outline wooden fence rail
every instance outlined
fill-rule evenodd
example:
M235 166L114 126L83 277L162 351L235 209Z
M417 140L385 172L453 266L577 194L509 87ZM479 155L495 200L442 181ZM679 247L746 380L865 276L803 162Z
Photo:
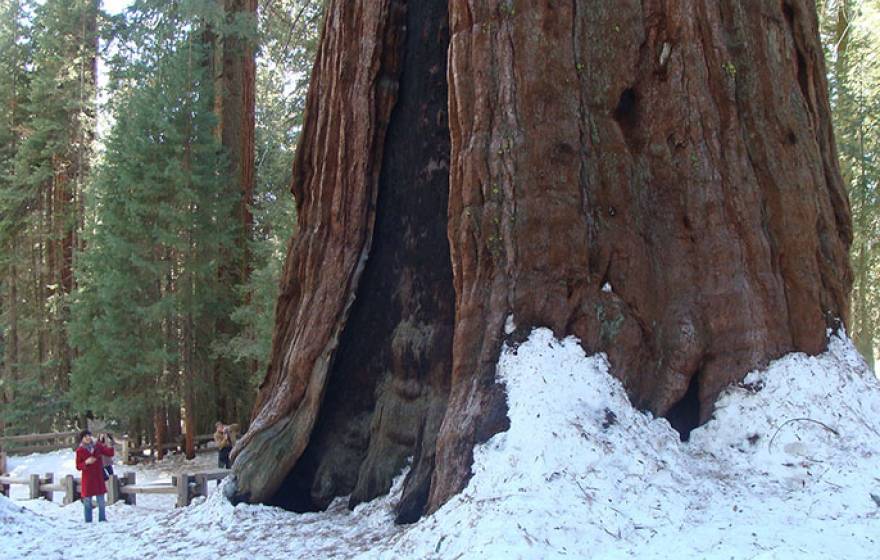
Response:
M77 446L76 437L79 432L72 431L68 432L61 432L7 436L0 437L0 473L5 472L6 456L10 454L22 455L66 449L73 449ZM141 447L134 447L130 439L123 437L116 440L116 446L121 455L121 462L125 464L132 464L135 457L139 455L145 455L148 450L155 450L157 446L148 444ZM213 439L213 434L200 434L193 437L197 453L212 451L214 449L207 446ZM184 440L164 443L161 447L163 451L178 449L182 451L185 447Z
M68 432L59 432L35 434L29 434L14 436L0 436L0 444L7 443L29 443L37 441L41 441L57 439L72 438L76 437L79 432L75 431Z
M227 468L208 471L182 474L173 476L171 483L137 484L135 472L127 472L121 477L113 474L107 482L107 501L110 506L120 500L130 505L136 505L136 495L141 494L165 494L176 495L175 507L183 507L189 505L196 496L208 496L208 482L224 478L230 472ZM11 485L25 485L29 487L29 499L44 498L51 501L55 491L66 493L62 504L67 505L80 499L81 483L80 478L68 475L57 481L51 472L41 476L33 473L26 478L15 478L8 476L0 476L0 494L10 497Z
M73 431L68 432L59 432L35 434L30 434L14 436L4 436L0 437L0 452L5 451L6 453L25 454L53 451L61 449L72 448L75 446L76 438L79 432Z
M75 431L68 432L56 432L41 434L27 434L16 436L0 436L0 475L6 471L6 456L11 454L20 455L28 455L32 453L40 453L62 449L74 449L77 445L76 437L80 433ZM149 444L139 447L134 446L129 438L123 437L116 440L116 447L120 454L120 458L123 464L132 465L137 456L146 456L147 449L155 453L157 446ZM214 450L208 446L214 439L214 434L199 434L193 437L196 453L202 453ZM162 444L162 451L168 451L178 449L182 451L186 448L183 435L180 439ZM238 424L230 424L230 429L234 437L238 437L240 430Z
M132 446L130 440L123 438L117 441L121 444L121 461L125 464L132 464L133 457L137 455L143 455L146 450L155 450L156 446L149 444L139 448ZM205 445L213 441L213 434L201 434L194 436L195 452L200 453L216 450ZM163 451L176 450L184 451L186 443L182 440L165 443L161 446Z

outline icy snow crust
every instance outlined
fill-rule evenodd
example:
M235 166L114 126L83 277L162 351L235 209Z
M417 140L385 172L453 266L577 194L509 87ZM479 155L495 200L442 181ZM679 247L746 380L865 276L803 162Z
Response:
M880 387L847 339L833 337L826 354L813 358L794 353L747 377L742 386L732 388L718 401L715 419L691 433L691 443L682 443L666 421L633 410L620 383L610 376L604 356L586 357L576 339L556 340L548 330L538 329L521 346L503 350L497 376L507 389L511 429L475 449L474 475L466 489L433 515L409 527L394 527L391 519L404 477L398 477L389 496L348 511L342 498L322 513L296 514L264 506L228 504L219 491L189 508L175 510L117 505L110 508L110 524L83 529L79 504L64 508L42 501L0 502L0 558L90 558L97 554L113 558L510 558L873 558L877 551L878 506L869 494L880 494ZM19 510L19 503L42 514Z

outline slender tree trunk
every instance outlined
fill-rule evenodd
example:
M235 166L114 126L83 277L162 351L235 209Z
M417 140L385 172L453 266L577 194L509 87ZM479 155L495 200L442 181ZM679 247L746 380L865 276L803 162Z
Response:
M18 248L21 239L27 239L27 231L22 234L17 231L10 242L10 259L8 271L8 297L5 310L8 318L8 329L4 338L4 364L6 381L2 397L6 403L12 402L14 398L14 389L18 381L19 345L19 306L18 283ZM10 153L15 154L18 149L18 134L16 130L18 126L18 99L20 94L18 90L18 80L20 61L16 59L13 62L11 82L10 113L8 127L12 131ZM19 28L20 6L19 2L14 2L12 17L13 32L12 34L13 42L19 38ZM7 170L11 176L15 176L14 165L12 169Z
M168 425L168 440L172 442L178 443L182 440L180 407L172 405L166 408L166 414Z
M154 417L154 438L155 454L156 460L161 461L164 457L165 453L164 446L166 442L166 424L165 409L162 405L155 408Z
M866 209L862 208L861 217L857 222L858 253L855 263L855 300L853 338L858 350L865 358L872 370L874 369L874 331L875 327L868 298L868 294L873 280L869 276L871 264L869 253L870 239L864 239L871 228ZM859 122L859 176L857 181L861 206L867 204L867 194L870 189L866 166L866 157L864 141L865 129L864 122Z
M230 175L239 194L239 202L237 206L237 221L240 225L238 240L240 259L236 279L239 284L245 283L249 275L248 241L252 230L253 218L250 208L253 202L254 176L255 90L256 67L255 54L257 0L225 0L226 19L249 31L244 32L228 33L224 36L222 50L222 66L223 88L221 101L222 105L220 118L221 142L228 151L230 159Z
M186 406L185 420L186 426L186 457L192 459L195 455L195 437L198 432L198 424L196 384L199 380L199 371L205 371L197 365L196 352L198 342L195 322L193 316L192 303L197 296L194 275L188 272L185 286L187 301L187 308L183 318L183 343L184 375ZM192 236L192 232L190 228L187 233L187 258L193 263L196 249ZM196 212L195 207L191 204L188 212L192 215ZM200 411L206 407L199 407Z
M398 511L398 521L412 521L460 491L470 478L473 446L508 426L504 391L493 381L502 342L522 340L534 326L549 326L558 336L577 335L588 353L605 352L635 405L668 417L683 436L710 416L718 393L752 369L793 350L816 353L826 347L826 329L848 319L850 211L836 158L815 9L811 0L745 4L736 0L539 3L523 1L449 2L438 0L423 1L329 1L292 180L300 227L288 253L277 310L271 362L258 397L250 430L235 447L235 500L268 501L296 509L321 509L335 496L351 493L351 505L387 490L402 457L415 456Z
M195 458L195 441L196 429L195 396L192 348L192 320L188 315L184 320L182 342L184 407L185 452L188 459Z
M35 362L40 372L41 382L45 383L43 376L43 367L46 361L47 345L46 313L47 291L47 278L46 274L47 264L46 255L48 242L46 234L45 204L43 211L39 212L40 217L35 234L36 241L33 264L34 298L33 303L38 321L35 334L36 342L36 350Z
M221 286L228 291L229 312L236 307L251 300L247 293L242 300L238 295L239 290L247 284L250 273L249 241L252 235L253 217L251 211L254 187L255 82L256 72L255 47L257 36L257 0L217 0L222 4L227 24L231 24L235 30L228 30L219 38L208 28L204 39L213 45L213 74L215 78L215 108L218 118L217 134L229 158L229 187L238 199L234 217L236 225L235 250L224 254L219 272ZM235 399L223 390L225 378L232 376L249 377L254 371L230 364L228 359L220 358L214 366L214 385L217 389L216 404L218 415L227 423L231 417ZM221 337L230 338L236 334L236 327L228 316L223 316L216 326Z
M866 218L870 215L865 206L871 204L867 199L868 186L866 178L865 159L863 109L853 89L849 51L850 37L850 14L854 8L853 3L849 0L842 0L837 6L834 42L836 58L833 67L837 89L838 98L837 102L841 111L855 111L854 117L859 118L858 129L858 166L848 168L844 175L844 182L852 187L850 193L857 218L854 225L855 239L853 250L854 284L852 294L852 318L850 331L856 346L873 369L874 365L874 327L868 297L871 281L869 277L870 263L865 232L870 232L870 226Z
M870 310L868 302L868 288L871 282L867 275L868 267L868 252L865 244L861 244L854 262L856 272L853 308L853 324L852 328L853 340L858 350L866 359L870 367L874 370L874 351L873 328L870 317Z
M62 297L57 312L57 352L59 385L64 392L69 388L69 379L73 361L73 351L67 339L66 326L70 319L68 297L74 289L74 259L80 243L79 239L84 217L82 198L82 189L89 171L89 153L94 136L94 108L97 77L97 24L98 0L88 0L89 10L81 10L78 41L75 47L74 58L78 63L78 98L77 113L72 119L71 137L75 139L75 147L60 160L61 168L56 175L60 178L56 211L58 223L58 247L59 270L57 280Z
M17 240L13 240L12 245L12 259L9 271L9 295L6 304L6 311L9 323L9 327L5 339L6 348L5 359L6 378L7 382L4 390L6 402L12 402L15 396L14 389L19 379L18 373L19 361L19 322L18 318L19 308L18 283L18 268L16 264L17 254Z
M180 368L182 379L183 401L183 418L185 442L185 452L187 459L195 458L195 436L197 435L196 414L195 410L196 406L195 377L193 354L194 343L193 338L193 322L189 309L183 315L178 317L179 327L179 344L181 361ZM187 297L192 298L192 286L188 279L183 286L177 286L187 292Z

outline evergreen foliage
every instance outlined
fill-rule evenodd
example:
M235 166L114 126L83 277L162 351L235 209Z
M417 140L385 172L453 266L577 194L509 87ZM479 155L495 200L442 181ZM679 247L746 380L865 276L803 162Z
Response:
M880 0L825 0L818 3L828 71L836 138L843 177L848 186L853 218L854 241L851 249L854 283L851 304L850 333L857 347L871 366L875 364L880 327L880 212L880 48Z
M72 352L67 341L68 296L73 287L73 262L82 216L82 194L87 180L94 128L95 65L98 17L97 0L48 0L38 3L25 0L4 0L0 6L3 15L2 34L4 71L0 86L4 118L0 130L4 147L0 157L2 193L0 200L0 262L2 266L4 342L3 369L4 399L8 402L0 413L0 426L6 421L33 429L48 429L64 424L70 411L66 401Z
M314 0L277 0L266 4L257 24L247 14L226 12L234 2L136 0L124 14L113 16L100 12L97 0L0 0L0 61L6 71L0 74L0 276L3 366L0 376L0 430L15 432L64 428L88 411L121 422L124 427L148 436L160 420L170 431L182 415L202 431L227 408L245 421L268 354L280 266L296 219L289 191L290 167L321 18L322 2ZM260 45L257 73L256 183L248 245L250 273L240 285L230 281L229 271L241 266L241 225L237 220L238 186L229 179L228 160L220 141L218 108L225 102L222 71L225 37ZM103 113L112 125L95 152L96 54L104 59Z
M80 283L71 333L80 354L73 371L73 399L97 413L130 422L151 417L156 407L177 404L184 378L198 384L192 389L203 395L212 388L201 375L209 370L215 323L230 307L230 296L219 283L218 270L224 255L231 252L232 200L223 196L225 186L223 153L214 133L213 90L206 61L211 52L188 32L165 44L171 48L162 57L154 57L155 71L145 74L140 63L123 70L130 75L119 81L137 84L116 103L115 121L89 203L90 226L80 267ZM137 83L145 75L151 78Z
M254 363L256 374L250 377L251 387L244 389L253 392L266 368L271 345L275 303L278 295L278 280L289 240L294 233L295 215L294 199L290 194L291 166L301 124L309 75L317 46L323 3L315 0L275 0L260 16L260 53L257 60L256 155L256 185L253 208L254 228L250 251L252 258L252 273L244 289L247 296L232 315L240 330L227 348L228 354L240 364Z

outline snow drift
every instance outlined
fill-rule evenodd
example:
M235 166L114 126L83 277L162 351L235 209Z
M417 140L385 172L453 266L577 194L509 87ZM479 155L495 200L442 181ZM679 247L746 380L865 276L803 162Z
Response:
M873 532L880 510L870 494L878 483L880 440L875 420L880 416L880 387L848 340L834 335L826 353L814 358L795 353L771 364L767 370L750 374L741 386L730 388L719 401L714 419L691 433L690 443L684 443L664 419L655 419L632 408L620 383L610 375L604 356L586 357L576 339L555 340L549 330L539 329L521 347L504 349L497 374L507 389L512 429L488 441L475 455L474 477L465 491L428 519L397 537L393 550L400 554L434 553L438 557L454 557L459 554L496 557L587 556L596 558L749 557L768 551L772 557L868 557L876 551Z
M23 538L29 538L28 535L41 532L52 526L50 521L5 497L6 496L0 495L0 527L3 527L3 537L5 540L7 531L12 531L15 535L19 535ZM0 546L0 553L4 549Z
M605 356L586 357L576 339L556 340L547 329L536 329L524 344L503 349L497 375L507 390L511 428L475 450L474 475L466 489L431 516L407 528L393 526L393 505L401 489L401 476L389 495L348 511L340 498L324 513L296 514L270 507L241 504L233 507L217 491L203 502L186 509L154 513L137 521L137 529L110 522L113 537L106 541L115 558L141 557L144 545L166 557L213 558L220 554L230 557L489 558L673 558L871 558L877 550L875 531L880 511L871 494L880 494L880 386L846 337L833 336L827 352L814 358L794 353L747 377L741 385L729 389L718 402L714 418L684 443L664 419L656 419L632 408L620 383L609 374ZM14 547L3 539L0 556L14 558ZM61 538L76 543L77 532L55 529ZM21 512L11 522L29 532Z

